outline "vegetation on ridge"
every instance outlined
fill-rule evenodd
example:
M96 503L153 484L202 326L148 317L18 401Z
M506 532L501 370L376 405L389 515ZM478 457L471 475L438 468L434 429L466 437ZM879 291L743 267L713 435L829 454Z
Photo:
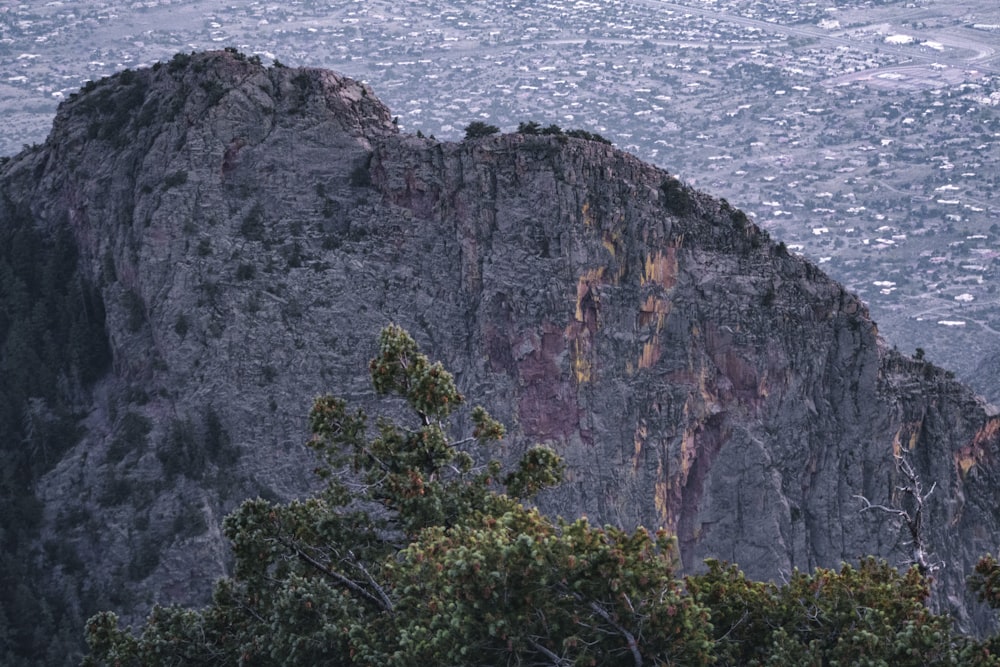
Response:
M520 122L515 133L527 135L536 135L561 137L564 142L566 137L576 138L611 145L612 142L599 134L580 129L563 130L560 126L553 124L543 127L535 121ZM464 140L472 140L486 137L500 133L500 129L497 125L488 124L482 121L473 121L464 128Z
M439 364L431 364L404 330L392 325L383 331L369 371L378 394L400 396L410 409L409 420L378 419L371 426L365 413L330 395L317 399L310 415L313 437L308 443L321 460L316 471L327 484L316 496L285 504L250 499L224 521L237 559L233 576L218 583L213 603L203 610L156 607L139 636L120 628L113 612L93 616L87 626L90 665L232 664L255 665L375 664L719 665L916 665L997 665L995 639L980 643L955 631L949 618L928 610L929 583L916 566L902 573L875 559L809 574L794 572L786 585L750 581L733 565L709 560L706 573L680 578L676 573L676 545L669 535L549 519L524 502L561 479L561 461L545 447L530 449L505 476L496 460L479 466L470 452L495 445L504 435L503 427L478 406L466 415L473 428L467 438L451 439L450 418L465 403L450 374ZM997 564L985 558L973 584L990 603L996 600Z
M34 656L50 664L78 647L79 638L68 630L79 626L83 619L43 585L52 571L71 572L83 570L83 563L69 542L47 540L41 554L35 547L44 508L35 495L35 483L80 439L80 402L86 388L105 371L111 359L104 327L104 304L99 293L78 268L76 244L69 229L62 226L48 236L36 227L29 210L2 196L0 210L6 213L4 226L0 226L0 450L0 502L4 508L0 515L0 664L21 665L23 656Z

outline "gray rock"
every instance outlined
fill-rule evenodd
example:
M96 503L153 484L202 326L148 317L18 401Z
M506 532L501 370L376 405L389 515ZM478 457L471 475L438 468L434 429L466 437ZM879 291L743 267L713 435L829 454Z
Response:
M310 400L328 390L375 407L365 370L379 329L391 321L404 325L430 354L454 371L461 390L509 426L503 457L544 441L568 461L568 481L539 500L545 511L626 526L664 527L678 536L684 568L696 569L707 556L737 561L750 576L780 580L790 573L875 554L902 565L910 555L907 534L888 514L862 511L860 496L888 505L901 503L893 452L905 454L928 489L925 546L946 566L935 574L933 604L954 613L968 629L982 629L986 619L965 593L964 579L979 556L996 548L1000 529L997 456L999 420L985 404L941 369L886 349L864 304L807 261L789 254L727 203L689 189L667 173L605 144L566 137L502 135L455 144L400 134L370 88L327 71L265 68L231 53L208 53L111 79L63 104L47 143L6 163L0 182L10 201L27 204L40 227L72 226L89 278L101 286L114 369L87 397L86 436L39 485L49 537L66 507L86 506L91 520L59 530L86 562L86 589L119 591L103 602L135 621L154 602L199 603L226 569L227 551L218 529L223 514L248 495L292 498L315 487L304 442ZM108 454L128 412L148 417L153 430L119 459ZM81 581L55 571L51 584L78 606Z

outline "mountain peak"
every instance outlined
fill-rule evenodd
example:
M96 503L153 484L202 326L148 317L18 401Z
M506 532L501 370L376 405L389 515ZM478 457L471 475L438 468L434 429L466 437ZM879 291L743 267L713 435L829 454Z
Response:
M1000 423L972 393L929 364L886 350L864 304L805 259L791 255L733 206L687 187L670 174L603 143L561 135L507 134L453 144L399 133L388 110L365 85L325 70L269 67L230 51L189 55L92 84L62 105L47 143L0 167L0 224L68 229L79 253L78 276L101 294L112 368L78 400L86 431L35 486L46 511L38 539L56 540L78 555L90 580L123 592L119 610L141 615L147 600L188 603L202 600L227 563L218 525L225 511L247 496L292 497L309 488L305 416L310 397L332 391L363 403L375 399L364 378L375 333L391 320L407 328L427 352L454 370L460 390L508 425L507 454L544 442L558 451L568 464L568 484L541 499L544 510L626 526L663 527L677 535L685 567L696 568L706 556L736 561L752 576L770 578L871 553L901 563L909 556L901 526L862 510L857 496L888 505L897 502L895 454L907 455L927 486L937 483L925 519L927 546L950 565L937 579L935 598L970 618L963 577L999 534L996 455ZM76 524L59 520L71 506L82 506L93 520ZM74 591L71 575L59 574L51 587Z
M167 63L159 63L148 69L126 70L97 82L88 82L81 91L60 105L53 134L59 138L61 126L80 124L85 118L88 139L104 139L121 147L140 136L142 129L181 119L191 125L211 115L226 115L239 122L239 111L280 117L306 115L317 121L336 119L345 130L363 136L379 136L394 131L388 109L378 101L368 86L328 70L313 68L264 67L257 58L249 58L233 49L187 54L179 53Z

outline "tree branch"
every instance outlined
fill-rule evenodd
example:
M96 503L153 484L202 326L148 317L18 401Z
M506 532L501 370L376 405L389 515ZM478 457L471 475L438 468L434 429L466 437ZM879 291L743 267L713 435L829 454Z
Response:
M571 590L563 584L559 586L563 591L568 593L576 600L587 604L595 613L612 627L618 634L624 638L631 653L636 667L641 667L644 663L644 661L638 647L638 642L635 637L630 631L613 619L610 613L598 603L592 600L588 601L579 593ZM626 601L631 608L631 601L626 597Z
M553 665L559 667L571 665L570 661L557 655L530 637L526 637L527 641L533 648L541 653L551 660Z
M898 508L894 508L879 504L873 504L864 496L855 493L854 497L862 501L865 505L859 512L863 512L874 509L882 511L886 513L901 516L908 520L910 518L907 512Z
M238 595L233 599L236 599L238 606L255 618L259 623L264 624L266 623L265 619L254 609L249 605L244 602Z
M392 602L382 586L374 578L363 564L357 558L352 551L348 550L348 554L352 565L358 569L364 574L370 585L376 592L383 603L383 609L391 612L393 608Z
M297 557L314 568L375 605L384 611L393 613L393 605L380 586L375 586L380 595L376 596L356 582L342 574L325 566L289 539L279 536L275 538L284 546L294 552ZM362 569L369 578L372 576Z
M642 667L643 663L643 659L638 647L637 641L632 633L612 619L610 614L596 602L592 601L589 604L590 608L614 628L626 639L636 667Z
M853 496L863 501L864 507L859 511L863 512L874 509L900 517L905 523L911 537L912 553L911 562L917 565L922 573L931 572L940 568L941 562L930 563L923 544L923 533L922 529L924 502L929 498L936 488L936 482L932 484L931 489L924 494L920 478L910 462L901 454L894 454L896 471L905 478L905 483L894 489L912 500L913 507L912 511L901 508L871 503L866 497L859 495Z

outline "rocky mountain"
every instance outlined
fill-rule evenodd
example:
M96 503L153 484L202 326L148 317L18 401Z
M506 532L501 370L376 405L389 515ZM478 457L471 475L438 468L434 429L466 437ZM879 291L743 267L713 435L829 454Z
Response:
M909 509L894 454L911 463L929 494L923 509L924 547L944 566L935 573L933 601L973 630L985 620L965 591L964 578L1000 537L1000 417L946 371L886 348L863 303L808 262L788 253L727 202L692 190L671 175L603 143L558 135L505 134L452 144L400 133L370 88L326 70L271 67L230 51L191 55L94 83L61 105L48 141L0 166L0 229L27 225L45 238L68 237L74 248L71 282L93 298L109 360L92 379L63 370L58 399L5 390L15 414L45 422L56 399L76 421L73 437L44 465L29 470L24 492L38 501L26 534L39 590L62 605L56 624L71 636L96 608L112 608L136 620L155 602L199 603L228 563L218 524L246 496L291 497L311 489L305 418L312 397L332 391L365 405L376 402L365 372L379 329L392 320L408 329L428 353L454 371L461 390L508 426L507 455L543 441L558 450L568 463L568 483L541 499L544 510L627 526L663 526L676 533L687 569L711 556L738 562L753 577L771 578L872 553L902 564L910 557L909 533L891 513L862 510L864 501ZM14 618L19 598L8 592L5 615ZM14 355L5 321L4 364ZM27 435L3 449L10 457Z

